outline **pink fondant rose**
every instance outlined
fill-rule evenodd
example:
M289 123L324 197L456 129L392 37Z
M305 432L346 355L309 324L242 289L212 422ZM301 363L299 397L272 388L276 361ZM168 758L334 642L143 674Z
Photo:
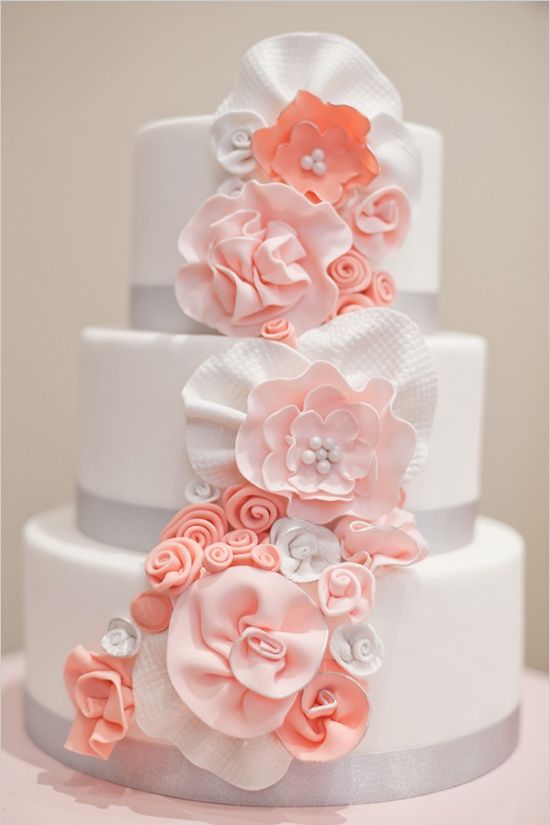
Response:
M284 745L294 757L303 761L328 761L341 757L353 750L365 734L369 716L369 705L367 697L360 685L352 678L336 672L318 674L297 697L277 734Z
M374 603L375 587L375 581L373 573L365 566L351 562L344 562L327 567L322 573L318 582L318 597L321 608L325 614L331 617L346 616L352 622L362 622L369 614Z
M375 305L380 306L388 306L394 303L396 296L395 282L389 273L380 271L373 274L372 282L366 293L372 298Z
M250 180L236 197L215 196L206 201L184 230L179 241L179 249L186 262L177 276L176 295L181 307L187 315L233 337L259 335L265 322L284 316L295 328L298 334L323 322L336 302L337 290L327 271L328 265L351 247L351 231L345 223L328 204L313 204L290 187L280 184L261 184Z
M428 547L424 538L416 526L414 515L404 510L395 508L374 523L347 517L339 521L334 531L341 541L342 555L347 559L364 563L377 575L398 566L405 566L419 561L427 555Z
M411 208L408 198L401 188L394 186L388 186L366 194L358 192L342 209L341 213L352 229L354 246L370 260L381 261L401 246L408 232L411 216Z
M365 142L371 125L367 118L351 106L324 103L316 96L306 91L299 91L295 98L280 114L274 126L257 130L252 137L252 150L256 160L265 173L274 179L283 181L315 201L322 200L337 203L350 186L367 185L378 173L378 162Z
M416 435L412 425L396 416L392 408L395 392L392 384L384 378L372 378L361 388L352 388L335 366L320 360L311 364L302 375L292 379L266 381L252 390L248 397L247 417L238 432L236 440L236 459L240 472L256 486L289 499L288 514L321 524L343 515L353 515L365 519L378 518L397 504L402 478L415 451Z
M315 604L299 587L282 576L247 566L230 568L222 573L203 577L176 601L168 635L167 670L173 687L191 711L208 725L230 736L241 738L255 737L273 731L280 726L297 694L315 675L323 658L328 632L323 616Z
M263 326L261 332L261 336L267 340L279 341L293 347L297 346L295 332L293 325L285 319L279 318L271 321L267 321Z
M235 528L245 528L253 531L259 535L267 535L274 522L285 514L286 508L286 503L284 498L259 489L250 483L246 483L229 487L223 495L222 502L230 524Z
M340 295L354 293L359 293L365 290L370 286L372 279L372 272L366 258L359 252L353 248L346 253L331 264L328 269L329 274L335 282L339 289Z
M77 712L75 719L65 744L66 749L79 753L107 759L118 742L126 736L134 707L131 674L132 664L127 660L111 656L94 653L79 645L68 656L64 670L64 677L67 689Z
M165 527L160 537L162 541L174 538L187 538L191 539L203 548L212 543L221 539L227 530L228 525L224 510L218 505L214 503L206 503L204 504L191 504L177 513Z
M145 570L149 583L153 590L160 592L166 592L171 596L177 596L184 590L200 575L203 559L203 549L199 544L191 539L183 537L163 541L148 554L145 564Z

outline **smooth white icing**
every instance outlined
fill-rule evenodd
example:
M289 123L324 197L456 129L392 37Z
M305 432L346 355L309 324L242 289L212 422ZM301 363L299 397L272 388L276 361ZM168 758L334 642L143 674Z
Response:
M80 410L80 438L77 481L80 487L97 496L127 503L175 509L186 503L186 487L195 477L185 453L183 405L180 392L188 378L205 359L233 345L234 340L222 336L178 335L93 328L83 333ZM427 339L435 360L438 376L438 400L427 462L408 486L407 506L416 511L466 504L479 498L479 482L485 354L485 344L481 338L457 333L439 333Z
M136 144L132 270L131 285L172 288L181 262L177 247L178 237L187 222L207 198L215 193L226 174L216 160L211 144L210 133L213 117L203 116L156 121L145 126L138 132ZM438 292L442 162L443 145L440 133L427 126L408 124L422 157L422 193L414 212L412 225L403 247L384 262L384 266L394 277L398 290L434 294ZM182 315L178 332L197 332L197 323Z
M495 722L513 710L519 700L523 631L522 577L523 549L521 538L511 528L485 518L479 518L474 543L457 551L429 557L418 565L378 580L377 604L368 619L385 645L384 665L369 681L373 712L367 735L358 750L365 752L416 747L464 735ZM71 507L45 513L29 522L25 530L27 687L33 699L69 720L73 710L63 684L62 671L67 653L79 643L96 650L111 618L127 616L132 597L146 587L142 554L93 542L75 529Z

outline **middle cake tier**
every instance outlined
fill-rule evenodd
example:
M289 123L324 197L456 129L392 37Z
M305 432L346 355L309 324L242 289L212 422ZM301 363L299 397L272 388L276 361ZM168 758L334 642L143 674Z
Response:
M219 354L236 340L214 335L174 335L152 332L91 328L83 332L80 404L80 435L77 480L77 523L84 534L101 541L145 552L156 544L163 526L177 510L189 503L186 491L197 479L189 463L185 446L185 423L181 390L192 374L209 356ZM486 347L483 338L459 333L440 332L427 338L438 373L438 399L428 460L414 479L406 486L406 508L415 513L418 525L430 543L439 550L455 549L472 540L479 491Z

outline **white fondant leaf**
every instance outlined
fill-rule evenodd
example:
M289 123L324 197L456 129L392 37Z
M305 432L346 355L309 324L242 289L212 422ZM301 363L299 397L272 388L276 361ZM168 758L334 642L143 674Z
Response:
M209 727L195 716L180 699L171 684L166 669L166 650L167 632L160 634L146 634L133 674L133 686L136 720L141 730L150 737L172 743L193 764L214 774L232 785L248 790L258 790L276 784L286 773L293 758L273 734L247 740L232 738L220 733Z

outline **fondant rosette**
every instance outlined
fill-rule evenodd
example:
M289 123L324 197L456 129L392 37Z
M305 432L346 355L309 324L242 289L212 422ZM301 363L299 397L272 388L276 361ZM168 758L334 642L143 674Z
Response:
M325 202L332 205L351 230L353 242L352 255L360 256L365 265L374 270L404 243L410 225L412 210L420 194L421 164L419 152L402 117L402 104L396 89L366 54L353 43L341 37L316 33L292 33L264 40L251 48L244 56L234 89L218 109L212 128L212 140L216 158L228 175L219 191L239 197L248 180L283 183L314 203ZM352 301L348 295L345 301L333 307L329 317L339 314L343 304L346 311L378 303L372 292Z

